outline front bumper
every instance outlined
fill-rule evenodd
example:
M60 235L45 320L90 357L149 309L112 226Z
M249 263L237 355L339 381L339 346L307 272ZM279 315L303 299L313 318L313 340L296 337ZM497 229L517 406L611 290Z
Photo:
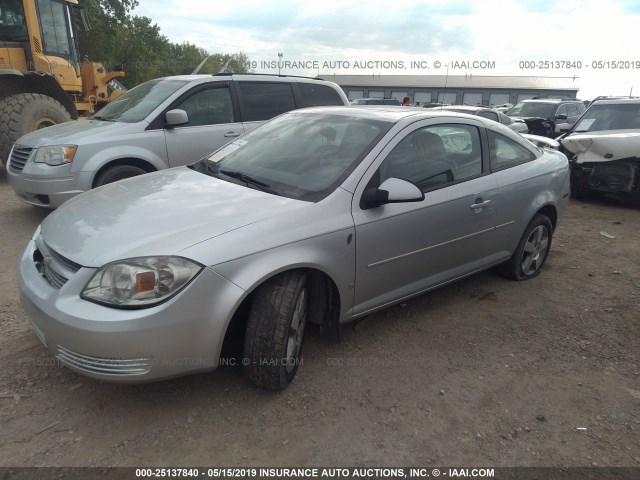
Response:
M18 274L20 291L24 307L32 321L33 329L46 347L62 364L84 375L111 382L134 383L156 380L216 369L218 362L227 324L245 292L207 267L188 285L170 300L151 308L127 310L106 307L81 299L79 295L83 287L95 272L95 268L81 268L58 289L53 286L37 270L33 259L37 245L32 239L21 257Z
M69 199L91 188L92 172L72 172L72 165L51 166L32 162L28 162L21 171L17 171L9 164L6 169L8 181L14 190L19 199L31 205L48 208L56 208Z

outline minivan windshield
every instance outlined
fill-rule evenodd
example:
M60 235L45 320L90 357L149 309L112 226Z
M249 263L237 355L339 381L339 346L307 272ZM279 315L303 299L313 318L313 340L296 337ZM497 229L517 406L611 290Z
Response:
M590 132L610 130L640 129L640 103L615 104L596 103L587 110L571 130L571 132Z
M132 123L141 121L145 118L162 103L174 93L189 82L185 80L169 79L156 79L144 83L128 91L110 103L90 118L99 120Z
M202 173L277 195L297 199L316 202L324 198L336 189L391 127L392 123L343 115L312 113L290 112L271 121L228 144L191 167Z

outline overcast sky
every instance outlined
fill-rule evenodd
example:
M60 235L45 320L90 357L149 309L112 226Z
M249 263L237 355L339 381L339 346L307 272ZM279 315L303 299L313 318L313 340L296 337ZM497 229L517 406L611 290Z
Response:
M443 74L449 64L449 74L498 75L531 75L575 77L579 98L590 99L598 95L628 95L633 86L633 94L640 95L640 1L627 0L597 1L550 0L452 1L375 0L343 2L324 0L301 2L278 0L263 1L235 0L227 2L163 0L140 0L135 14L148 16L161 27L161 32L173 42L189 41L213 53L246 52L258 73L278 73L268 62L278 62L278 53L282 53L282 62L304 62L304 69L283 68L282 73L301 75L364 74ZM474 61L494 62L495 68L474 68ZM420 68L411 68L413 62L420 62ZM434 62L440 62L440 69L435 69Z

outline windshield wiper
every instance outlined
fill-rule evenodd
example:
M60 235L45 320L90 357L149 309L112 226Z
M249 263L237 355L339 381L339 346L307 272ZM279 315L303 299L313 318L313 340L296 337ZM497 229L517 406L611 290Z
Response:
M237 179L246 182L247 186L252 185L256 187L260 190L268 193L277 194L274 190L271 189L270 185L260 181L250 176L240 172L229 170L220 170L220 174L221 173L229 177Z
M93 115L95 116L91 116L90 119L101 120L103 121L116 122L116 120L112 118L99 116Z

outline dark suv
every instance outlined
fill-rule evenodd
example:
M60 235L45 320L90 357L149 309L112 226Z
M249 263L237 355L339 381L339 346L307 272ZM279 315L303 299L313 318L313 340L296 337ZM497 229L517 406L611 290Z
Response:
M533 99L520 102L505 113L510 117L523 120L527 125L531 134L539 135L554 138L557 136L556 131L556 125L565 124L573 125L586 110L583 102L579 100L539 99Z

